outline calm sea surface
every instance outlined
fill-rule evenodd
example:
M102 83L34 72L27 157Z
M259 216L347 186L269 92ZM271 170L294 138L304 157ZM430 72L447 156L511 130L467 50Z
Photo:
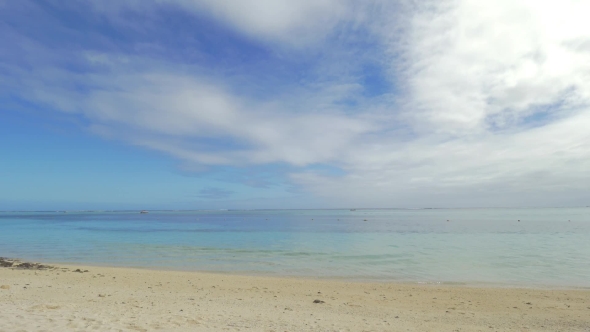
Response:
M553 209L511 209L337 210L184 211L152 211L148 214L129 212L0 212L0 256L11 257L37 261L188 270L200 270L288 276L331 277L364 280L484 284L514 286L547 286L590 287L590 208L557 208Z

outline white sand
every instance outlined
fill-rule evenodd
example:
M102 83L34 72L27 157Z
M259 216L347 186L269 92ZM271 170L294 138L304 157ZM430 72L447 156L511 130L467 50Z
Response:
M0 331L172 331L443 331L590 331L590 290L548 290L483 288L385 283L354 283L337 281L243 276L219 274L97 267L61 266L68 269L38 271L0 268ZM86 273L72 272L76 269L90 270ZM317 299L326 303L313 303Z

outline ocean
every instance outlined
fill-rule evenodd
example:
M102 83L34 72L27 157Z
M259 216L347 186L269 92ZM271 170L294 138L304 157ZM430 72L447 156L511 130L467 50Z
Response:
M382 281L528 287L590 287L590 208L495 209L398 209L280 210L152 211L145 215L136 211L0 212L0 256L43 262L234 273L345 279L363 281Z

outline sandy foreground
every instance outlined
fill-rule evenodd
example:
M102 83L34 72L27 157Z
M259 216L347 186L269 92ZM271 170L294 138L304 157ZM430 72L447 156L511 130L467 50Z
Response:
M292 278L282 278L190 272L162 271L137 269L63 265L50 270L0 268L0 331L192 331L464 331L590 331L590 290L540 290L386 283L365 283Z

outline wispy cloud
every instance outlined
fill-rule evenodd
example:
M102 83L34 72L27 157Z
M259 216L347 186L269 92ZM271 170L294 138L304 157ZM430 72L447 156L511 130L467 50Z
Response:
M485 2L470 0L411 2L370 1L362 4L345 1L198 1L178 0L142 1L88 2L93 10L85 20L95 25L61 21L53 11L67 5L49 1L50 7L29 0L4 6L22 15L24 6L60 37L58 48L49 41L57 37L30 30L16 22L2 26L1 37L14 45L1 51L0 83L5 99L14 97L52 110L83 117L92 133L168 154L180 161L184 170L232 167L288 166L281 169L287 181L329 205L382 206L582 205L589 198L590 173L590 26L583 14L590 11L589 3L578 1L547 2L521 1ZM164 18L176 17L192 30L188 33ZM316 170L317 164L339 169L334 175ZM259 187L269 186L264 177L248 176ZM68 14L80 9L69 3Z

